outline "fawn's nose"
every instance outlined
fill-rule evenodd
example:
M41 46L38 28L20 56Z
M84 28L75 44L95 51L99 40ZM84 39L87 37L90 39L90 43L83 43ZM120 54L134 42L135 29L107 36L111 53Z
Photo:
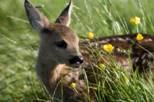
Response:
M84 61L82 56L73 56L69 61L69 62L72 66L73 64L78 65L82 64L83 62Z

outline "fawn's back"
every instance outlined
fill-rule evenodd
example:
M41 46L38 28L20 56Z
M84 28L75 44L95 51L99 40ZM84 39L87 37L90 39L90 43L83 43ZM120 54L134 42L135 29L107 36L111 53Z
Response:
M139 33L134 34L130 34L117 36L106 37L95 39L91 41L90 42L86 41L81 42L80 46L82 47L80 48L85 50L81 50L84 55L88 57L93 57L88 53L92 53L91 48L93 49L94 48L102 50L102 46L106 44L112 44L114 47L113 53L110 55L112 55L112 58L113 59L123 67L129 71L133 69L134 70L138 69L141 72L150 71L148 70L153 70L154 66L153 67L154 61L153 62L154 58L153 54L154 50L154 36L146 34L143 34L144 38L143 40L139 41L136 38L138 34ZM102 57L105 64L109 64L109 63L111 60L111 58L107 58L110 57L111 57L111 56L99 56L99 57L102 62ZM90 63L92 58L86 58L88 63ZM87 47L85 47L85 45L90 45ZM99 59L98 62L99 64Z
M88 91L86 90L86 86L84 78L80 77L82 72L82 68L79 68L83 65L88 66L84 69L89 70L90 69L89 65L94 61L98 64L100 59L94 60L95 54L91 49L97 49L103 52L101 48L102 45L110 43L114 46L114 51L110 56L102 55L104 56L99 56L102 61L102 58L105 64L109 64L111 58L117 61L117 63L125 68L130 68L129 59L131 58L131 64L134 69L137 68L142 72L143 71L153 67L153 58L152 54L150 54L154 52L154 37L147 34L143 35L144 39L142 41L138 41L134 38L136 38L137 34L133 34L118 36L105 37L92 40L93 41L79 41L78 37L73 30L69 28L70 17L72 5L72 0L61 13L55 22L56 23L50 23L48 19L35 7L27 0L25 0L25 9L29 20L32 27L40 33L40 45L38 57L37 62L36 69L38 76L43 83L46 87L49 92L53 97L61 99L63 98L65 102L74 102L82 99L86 101L86 96L88 95ZM69 87L72 82L77 84L76 88L79 93ZM65 91L61 94L61 88ZM65 97L61 97L62 94ZM58 99L54 99L54 101L56 100ZM87 74L88 76L88 70ZM84 59L84 64L83 62Z

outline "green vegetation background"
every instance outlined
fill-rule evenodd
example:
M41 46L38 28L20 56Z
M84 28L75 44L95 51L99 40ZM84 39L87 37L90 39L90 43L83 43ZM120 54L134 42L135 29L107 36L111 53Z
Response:
M24 0L0 0L0 102L21 102L19 101L25 102L38 101L43 102L49 100L48 95L43 91L42 87L37 79L35 72L35 66L38 48L39 42L39 36L37 32L33 31L27 20L24 9L23 4ZM82 38L86 37L87 32L91 31L95 33L96 37L101 36L105 36L132 33L138 31L142 33L147 33L154 34L154 5L153 7L154 1L152 0L74 0L74 11L73 9L71 28L73 28L76 33ZM66 0L32 0L30 1L37 5L42 5L41 11L45 13L46 16L48 16L52 23L54 21L64 7L68 1ZM106 91L106 93L112 101L128 101L135 102L135 100L139 102L146 101L152 102L154 98L153 94L148 86L144 89L148 91L142 91L146 93L141 97L140 91L135 92L136 87L131 91L127 88L129 94L121 95L124 93L117 93L118 98L117 99L113 97L113 93L108 93L114 90L108 90L104 91L104 95ZM133 27L129 24L129 19L134 16L137 16L141 18L141 23L137 29ZM134 99L132 96L134 92ZM125 93L127 93L125 89Z

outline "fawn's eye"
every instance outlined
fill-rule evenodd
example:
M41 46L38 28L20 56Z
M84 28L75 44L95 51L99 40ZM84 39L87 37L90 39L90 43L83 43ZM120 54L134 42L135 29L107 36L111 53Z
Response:
M63 40L55 43L57 47L65 49L67 46L66 42Z

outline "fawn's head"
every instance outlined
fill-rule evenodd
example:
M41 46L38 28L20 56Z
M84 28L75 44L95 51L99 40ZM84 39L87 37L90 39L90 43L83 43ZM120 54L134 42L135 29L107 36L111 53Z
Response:
M38 31L41 35L40 55L42 57L46 57L46 59L53 60L58 63L72 65L73 67L76 66L80 65L83 61L82 55L81 54L79 50L79 39L75 33L67 26L69 26L71 11L72 5L72 1L70 1L70 2L62 12L55 22L56 23L50 23L48 19L43 14L39 12L39 10L35 7L27 0L25 0L25 9L30 23L34 29Z

